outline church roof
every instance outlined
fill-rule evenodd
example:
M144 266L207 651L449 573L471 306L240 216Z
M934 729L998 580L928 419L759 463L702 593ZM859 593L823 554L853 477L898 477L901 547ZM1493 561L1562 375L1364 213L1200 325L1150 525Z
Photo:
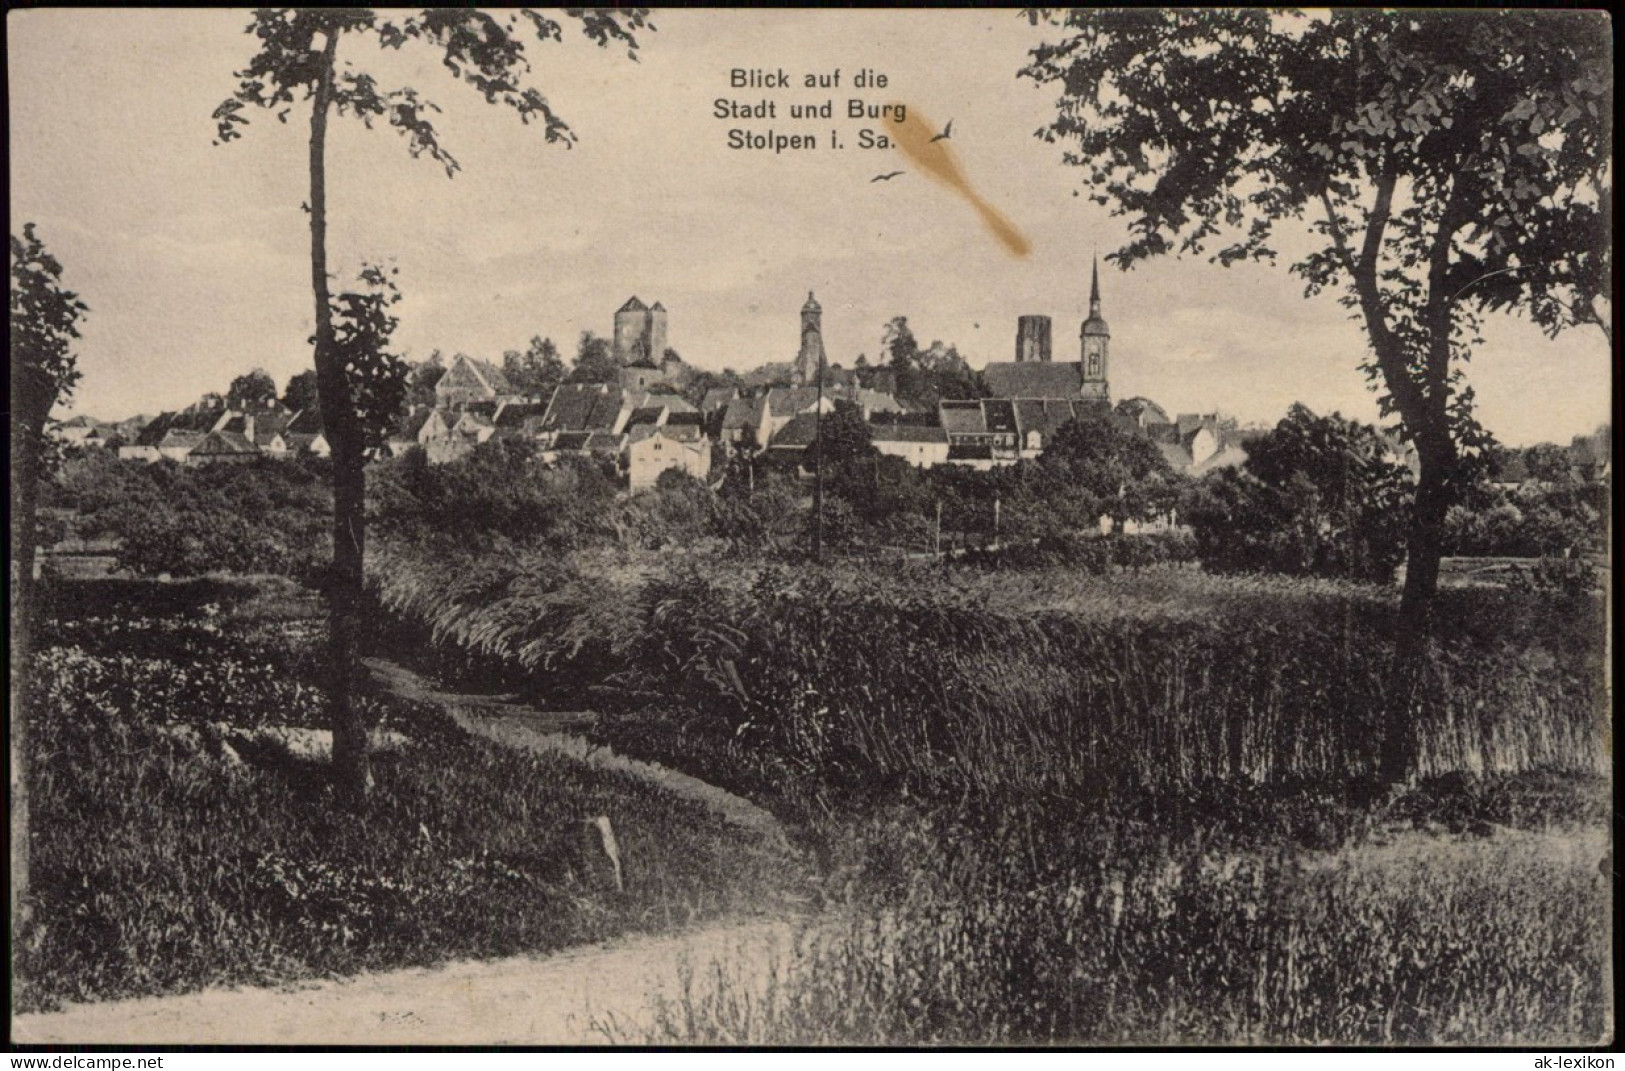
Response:
M1050 362L992 362L983 371L984 380L992 396L998 398L1074 398L1082 394L1083 374L1081 362L1064 363Z
M640 300L637 296L633 295L623 305L617 312L640 311L646 311L647 307Z

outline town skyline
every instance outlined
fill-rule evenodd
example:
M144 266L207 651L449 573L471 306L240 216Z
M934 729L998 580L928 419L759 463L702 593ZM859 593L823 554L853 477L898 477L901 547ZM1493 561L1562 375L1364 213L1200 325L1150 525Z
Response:
M1154 259L1125 274L1103 262L1127 232L1079 192L1080 173L1061 164L1060 149L1031 136L1052 110L1051 94L1015 76L1040 33L1010 12L657 12L636 62L567 37L533 79L581 139L565 152L482 101L422 56L390 55L378 65L446 108L439 130L464 167L453 182L431 163L411 160L393 134L334 124L331 250L341 281L367 259L392 258L402 273L400 350L419 361L435 349L498 361L536 335L553 339L568 360L583 329L608 337L614 310L632 294L670 309L669 344L697 369L743 371L796 356L798 307L809 289L819 294L830 361L849 367L860 352L876 362L886 321L905 315L921 344L952 343L974 368L1011 359L1020 315L1052 317L1056 360L1075 360L1094 253L1101 255L1104 313L1113 330L1113 397L1150 396L1171 411L1226 412L1247 423L1274 422L1294 402L1376 423L1377 403L1357 368L1366 344L1333 296L1308 299L1282 266L1215 267L1200 259ZM110 419L180 407L258 366L281 383L310 365L308 269L300 121L256 114L242 141L213 147L210 114L251 52L246 11L30 11L11 14L12 227L33 220L89 308L73 414ZM728 88L728 71L745 66L796 71L843 69L844 88L812 95L844 101L858 69L885 70L891 94L939 125L949 120L968 179L1033 242L1028 258L1008 255L953 193L912 172L879 184L875 174L911 166L895 152L854 149L789 157L730 150L713 101L755 93ZM1567 440L1610 420L1611 360L1601 332L1582 328L1550 341L1525 319L1492 317L1469 372L1483 422L1508 445ZM68 91L54 71L87 70L92 92Z

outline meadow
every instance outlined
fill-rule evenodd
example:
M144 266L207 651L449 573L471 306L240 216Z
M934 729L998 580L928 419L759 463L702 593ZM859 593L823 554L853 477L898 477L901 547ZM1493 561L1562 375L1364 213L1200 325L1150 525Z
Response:
M626 933L658 931L714 917L772 910L799 876L792 860L697 806L630 776L595 770L565 758L517 752L465 734L437 709L391 699L369 698L364 709L375 732L394 741L375 757L376 792L364 819L335 807L323 761L255 731L312 728L322 723L319 603L285 579L172 583L133 581L66 584L47 593L34 692L28 699L32 768L32 922L16 952L14 1009L186 991L212 985L270 983L564 947ZM580 820L610 815L626 864L626 890L607 887L580 863Z
M437 650L441 672L529 682L542 694L607 711L594 733L618 749L667 762L775 806L816 856L827 920L787 955L765 996L728 963L694 965L708 983L652 1003L647 1022L609 1028L619 1040L662 1043L1583 1044L1608 1037L1611 868L1606 864L1610 745L1600 597L1588 590L1465 588L1445 591L1418 724L1422 763L1415 783L1394 793L1374 781L1396 597L1388 587L1323 580L1211 576L1173 564L1092 576L1075 568L946 568L936 563L801 565L702 554L504 553L421 559L399 545L380 549L374 590L412 643Z

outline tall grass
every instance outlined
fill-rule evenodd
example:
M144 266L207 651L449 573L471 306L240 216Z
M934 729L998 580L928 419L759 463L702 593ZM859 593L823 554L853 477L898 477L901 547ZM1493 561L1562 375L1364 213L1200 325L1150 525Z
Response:
M212 984L255 984L554 948L775 905L800 872L784 851L730 825L711 811L624 774L595 770L566 758L518 752L467 736L436 709L393 700L370 700L367 713L408 740L375 756L376 790L363 817L337 807L322 762L274 752L240 762L208 744L207 726L222 719L239 728L320 723L320 684L299 677L320 634L308 619L275 620L264 605L225 607L213 617L207 602L143 616L130 604L119 615L47 621L28 711L32 749L31 925L17 946L15 1009L188 990ZM625 893L606 887L582 864L580 820L597 814L611 817L625 866Z
M1058 815L1052 811L974 823L888 815L883 838L870 831L872 887L856 907L806 935L765 973L727 960L700 965L698 984L654 1000L642 1025L621 1024L620 1041L692 1044L1003 1044L1568 1045L1601 1043L1610 1035L1609 887L1595 864L1603 835L1565 839L1503 833L1491 839L1454 842L1400 835L1388 846L1309 852L1279 842L1246 849L1175 835L1153 826Z
M836 787L892 783L920 792L1071 792L1104 782L1162 791L1235 778L1256 782L1360 778L1373 772L1388 689L1395 605L1386 589L1344 583L1212 577L1176 569L1095 578L1060 569L978 575L921 568L884 575L853 569L792 569L727 560L627 561L615 569L525 558L428 566L403 555L380 566L376 582L386 607L423 622L436 640L538 675L617 687L624 716L605 722L605 737L630 750L721 751L712 767L754 762L766 782L792 775ZM1488 774L1547 768L1602 770L1607 762L1606 703L1595 598L1558 608L1533 592L1446 591L1439 640L1429 653L1418 727L1421 776L1457 771ZM617 700L599 688L598 706Z

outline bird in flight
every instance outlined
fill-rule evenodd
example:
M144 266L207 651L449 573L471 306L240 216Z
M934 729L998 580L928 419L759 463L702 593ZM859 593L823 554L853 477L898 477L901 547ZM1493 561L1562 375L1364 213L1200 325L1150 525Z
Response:
M950 119L941 133L934 136L929 140L932 142L951 138L951 131L954 121Z
M899 170L888 173L878 175L871 179L871 183L882 181L889 180L906 172Z

